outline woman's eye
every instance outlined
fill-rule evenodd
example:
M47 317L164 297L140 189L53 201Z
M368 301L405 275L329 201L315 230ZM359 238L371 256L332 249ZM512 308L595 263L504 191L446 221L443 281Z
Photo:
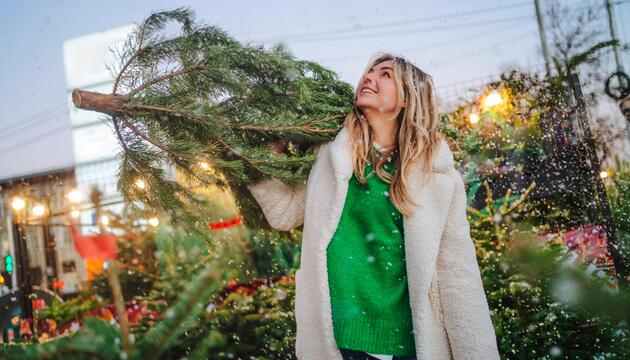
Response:
M391 78L390 74L388 73L384 73L384 76L388 77L386 78Z

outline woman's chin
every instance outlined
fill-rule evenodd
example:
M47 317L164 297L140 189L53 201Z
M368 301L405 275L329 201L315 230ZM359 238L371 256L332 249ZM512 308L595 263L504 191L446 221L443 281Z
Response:
M370 99L363 99L359 98L356 103L357 108L358 108L363 111L369 111L370 109L374 109L378 107L374 102L375 101L370 101Z

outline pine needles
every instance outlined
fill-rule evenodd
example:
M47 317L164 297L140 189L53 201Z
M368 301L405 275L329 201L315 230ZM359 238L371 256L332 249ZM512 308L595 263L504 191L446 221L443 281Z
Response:
M213 185L234 191L247 224L256 227L268 227L258 207L245 188L246 184L274 176L291 186L305 182L314 160L314 145L331 140L338 131L352 103L353 90L350 85L339 80L335 73L313 62L296 59L280 45L268 51L261 47L243 45L215 26L195 24L191 10L179 9L152 14L131 34L119 56L112 94L100 94L75 90L73 98L77 107L103 112L109 115L122 147L118 187L127 200L139 199L153 208L179 210L193 219L189 204L197 200L191 189L195 186ZM277 155L270 152L267 144L285 138L291 139L290 151ZM135 185L140 179L147 185L142 190ZM177 30L173 30L172 23L179 25Z

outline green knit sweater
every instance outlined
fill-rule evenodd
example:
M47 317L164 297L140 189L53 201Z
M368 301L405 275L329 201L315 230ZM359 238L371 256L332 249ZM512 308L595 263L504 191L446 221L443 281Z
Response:
M373 174L367 178L367 185L360 184L354 173L349 182L348 191L341 217L336 231L327 248L328 274L335 339L338 347L362 351L375 354L385 354L403 356L415 355L411 309L410 309L405 260L402 214L392 204L388 195L389 185ZM384 169L391 173L394 165L388 162ZM373 171L369 162L365 170L367 175Z

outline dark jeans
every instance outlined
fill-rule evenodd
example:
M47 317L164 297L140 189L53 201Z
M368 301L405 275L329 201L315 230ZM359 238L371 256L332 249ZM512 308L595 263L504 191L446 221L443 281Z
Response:
M360 351L353 350L347 349L340 349L341 353L344 360L378 360L378 358L372 356L364 352ZM393 356L392 360L416 360L416 356Z

